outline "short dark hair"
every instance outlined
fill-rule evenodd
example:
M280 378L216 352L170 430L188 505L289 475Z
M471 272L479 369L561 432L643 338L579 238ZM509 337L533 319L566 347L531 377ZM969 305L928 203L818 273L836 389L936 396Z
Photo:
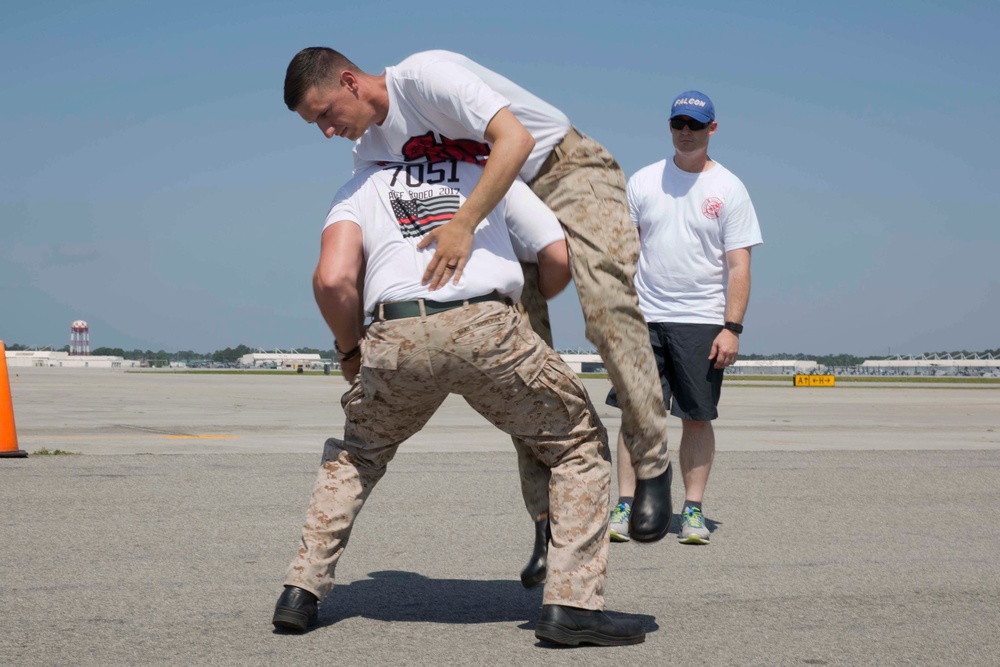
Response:
M357 73L361 73L360 69L352 62L340 53L327 47L308 47L297 53L288 66L284 83L284 102L290 110L295 111L310 88L320 86L338 78L341 72L347 70Z

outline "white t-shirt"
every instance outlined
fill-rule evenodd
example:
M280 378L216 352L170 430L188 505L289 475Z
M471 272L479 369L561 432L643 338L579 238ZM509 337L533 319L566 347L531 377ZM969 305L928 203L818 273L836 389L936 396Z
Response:
M513 250L504 220L505 205L502 201L476 229L471 254L458 285L450 282L434 292L420 282L435 250L435 244L422 250L416 246L428 232L450 220L478 181L483 170L475 165L454 161L431 163L373 165L357 173L335 196L324 227L344 221L356 223L362 229L364 254L366 261L364 304L366 313L371 315L378 303L426 298L438 301L460 300L488 294L494 290L515 301L519 299L523 284L523 274Z
M500 75L459 54L441 50L416 53L385 71L389 103L388 116L381 125L374 125L355 143L354 154L356 170L371 162L436 161L451 159L483 163L491 150L485 140L485 128L500 109L508 107L535 139L535 146L519 175L528 183L532 180L549 154L570 129L569 119L559 110Z
M728 282L728 267L725 253L732 250L752 247L762 243L758 220L745 186L735 175L718 163L707 172L691 173L679 169L670 158L643 168L628 180L627 192L631 216L640 236L640 253L635 281L641 309L647 322L666 322L723 324Z
M504 199L505 209L505 218L514 252L521 262L537 263L537 253L552 243L564 240L565 236L558 219L549 207L536 196L522 180L516 179Z

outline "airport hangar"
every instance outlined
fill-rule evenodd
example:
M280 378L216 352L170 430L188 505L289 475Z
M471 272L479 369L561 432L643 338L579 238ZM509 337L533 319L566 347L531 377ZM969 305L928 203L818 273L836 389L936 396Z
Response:
M6 351L5 355L8 368L41 367L89 368L119 369L140 367L142 361L136 360L127 360L117 356L72 355L68 352L47 350L20 350L16 351Z

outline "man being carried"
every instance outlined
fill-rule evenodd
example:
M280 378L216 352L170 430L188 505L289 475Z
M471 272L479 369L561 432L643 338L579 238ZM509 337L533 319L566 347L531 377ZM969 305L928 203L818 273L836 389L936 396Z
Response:
M291 564L273 618L274 626L301 633L316 619L318 603L333 589L335 567L347 543L356 517L400 445L423 426L450 393L458 393L492 424L525 443L552 472L548 489L552 537L542 611L535 633L537 638L561 644L619 645L643 642L645 634L637 621L612 619L603 613L609 521L610 457L605 432L579 379L534 332L512 304L519 296L523 280L504 220L503 202L476 227L464 276L433 293L421 280L434 252L419 248L421 240L456 215L482 174L481 167L454 161L373 166L359 171L335 198L322 235L320 260L314 275L314 292L322 315L332 331L342 370L351 387L342 399L346 420L343 439L329 438L307 513L298 556ZM364 315L374 319L363 336Z

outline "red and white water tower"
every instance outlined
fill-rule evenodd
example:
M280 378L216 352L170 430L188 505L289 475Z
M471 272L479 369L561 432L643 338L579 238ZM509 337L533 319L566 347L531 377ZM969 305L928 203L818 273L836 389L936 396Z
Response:
M71 329L71 334L69 355L90 355L89 327L86 321L80 320L72 322Z

